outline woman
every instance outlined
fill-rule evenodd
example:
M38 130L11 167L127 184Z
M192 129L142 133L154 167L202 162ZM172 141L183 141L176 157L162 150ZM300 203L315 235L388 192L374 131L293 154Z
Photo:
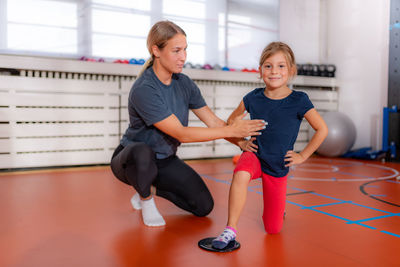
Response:
M151 57L146 63L130 91L128 105L130 124L112 157L111 166L114 175L123 182L134 187L137 192L131 199L132 206L136 209L141 209L144 224L148 226L160 226L165 225L165 221L157 209L153 199L154 193L172 202L177 206L197 216L205 216L210 213L213 207L213 199L207 187L201 178L195 171L176 156L177 147L184 142L195 142L208 141L223 138L240 138L261 134L257 132L266 126L262 120L243 120L244 114L228 125L214 114L206 104L198 88L193 81L181 72L186 59L186 51L187 45L185 32L177 25L169 21L161 21L153 25L148 35L147 46ZM209 127L188 127L189 109ZM237 143L239 139L230 139Z

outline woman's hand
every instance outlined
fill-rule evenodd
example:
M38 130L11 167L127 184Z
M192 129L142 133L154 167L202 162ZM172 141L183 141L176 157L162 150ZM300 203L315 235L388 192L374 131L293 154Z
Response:
M257 137L253 137L249 140L242 140L238 142L239 147L244 151L251 152L257 152L258 146L252 142L257 139L255 138Z
M241 138L251 136L261 135L261 134L260 130L265 129L265 121L261 120L243 120L243 119L247 114L245 111L244 113L231 120L231 122L228 127L230 127L230 130L232 134L232 137L237 137Z
M285 167L289 167L295 165L303 163L306 159L299 153L294 152L294 151L291 150L287 152L285 156L285 162L289 162L285 165Z

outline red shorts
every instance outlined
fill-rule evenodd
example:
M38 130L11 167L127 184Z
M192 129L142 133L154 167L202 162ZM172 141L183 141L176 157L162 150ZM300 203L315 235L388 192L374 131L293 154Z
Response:
M234 170L234 174L239 171L245 171L251 174L251 179L262 178L264 207L263 216L264 225L266 232L272 234L279 233L282 227L285 208L286 198L287 176L281 177L276 177L263 173L261 169L261 165L259 160L255 154L251 152L243 152Z

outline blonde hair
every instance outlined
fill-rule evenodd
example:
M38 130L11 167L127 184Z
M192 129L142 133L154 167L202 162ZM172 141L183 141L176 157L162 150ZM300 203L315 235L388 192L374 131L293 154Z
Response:
M297 68L294 54L291 48L286 44L282 42L273 42L266 46L262 52L259 62L259 63L260 68L268 58L276 54L277 53L282 52L284 55L289 66L290 76L292 79L297 73Z
M172 38L177 34L182 34L186 37L186 34L183 29L171 21L166 20L164 21L160 21L154 24L150 30L147 39L147 48L149 52L151 57L146 61L137 77L140 77L145 70L153 65L154 59L154 55L152 51L153 45L156 45L161 51L166 45L168 40Z

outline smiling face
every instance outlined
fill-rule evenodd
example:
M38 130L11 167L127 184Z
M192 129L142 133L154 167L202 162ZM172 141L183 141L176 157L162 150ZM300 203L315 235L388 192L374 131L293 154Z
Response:
M286 88L289 79L292 75L292 71L283 52L277 52L266 59L260 67L260 71L261 77L264 81L268 89L270 90L282 88Z
M179 33L167 41L166 45L161 49L154 45L152 48L153 49L153 53L162 68L167 72L171 74L174 73L178 73L182 72L183 67L186 60L186 53L187 43L185 35Z

